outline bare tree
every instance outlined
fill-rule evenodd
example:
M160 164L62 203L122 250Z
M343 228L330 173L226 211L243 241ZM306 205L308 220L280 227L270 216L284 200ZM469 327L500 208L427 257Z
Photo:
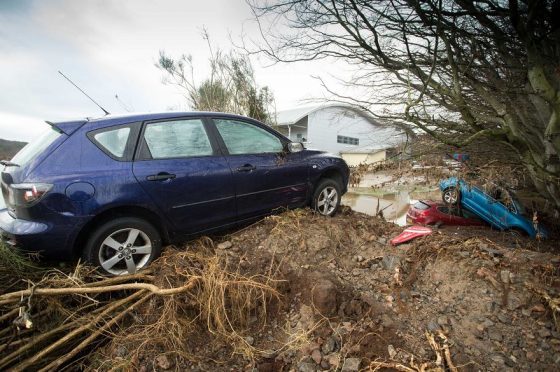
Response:
M513 149L541 194L560 209L560 0L377 0L248 0L260 25L262 40L257 42L258 52L264 53L276 61L286 62L330 58L342 59L357 67L357 73L345 83L362 89L364 94L358 97L336 92L339 99L361 106L381 118L397 120L414 125L446 144L461 147L483 138L502 143ZM271 34L270 29L279 31Z
M205 30L203 36L208 42L210 54L209 62L211 75L198 84L195 76L192 57L188 55L183 55L177 58L173 58L161 52L156 66L165 73L164 83L174 85L180 88L191 107L196 110L203 111L229 112L249 116L266 123L272 123L275 119L273 94L268 87L259 87L255 80L253 68L247 55L231 52L226 54L219 50L214 52Z

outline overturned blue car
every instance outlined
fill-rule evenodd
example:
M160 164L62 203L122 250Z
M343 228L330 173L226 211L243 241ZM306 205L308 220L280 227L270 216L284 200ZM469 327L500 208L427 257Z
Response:
M451 177L440 181L440 189L442 192L442 199L446 204L455 205L460 204L464 208L473 213L497 229L510 231L535 238L537 237L546 238L547 234L543 226L539 225L526 216L525 210L516 197L514 193L510 191L494 185L489 192L485 192L481 189L462 180L455 177Z

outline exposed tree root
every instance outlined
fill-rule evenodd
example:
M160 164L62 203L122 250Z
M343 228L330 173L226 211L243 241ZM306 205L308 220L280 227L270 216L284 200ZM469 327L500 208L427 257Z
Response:
M196 321L222 340L229 340L239 352L250 356L256 351L242 336L241 327L248 322L248 317L257 314L266 315L267 301L280 296L273 286L276 282L273 278L261 275L244 276L231 268L210 250L205 249L205 242L201 239L202 253L197 254L177 251L168 252L152 266L159 270L157 277L145 273L109 278L98 277L91 269L80 266L71 274L65 275L59 271L49 272L35 284L28 281L30 288L11 292L0 295L0 370L56 370L73 363L89 346L109 335L125 343L134 344L138 351L143 348L150 348L157 345L166 346L180 354L185 340L194 329L190 324ZM117 326L125 328L132 326L134 331L111 334Z

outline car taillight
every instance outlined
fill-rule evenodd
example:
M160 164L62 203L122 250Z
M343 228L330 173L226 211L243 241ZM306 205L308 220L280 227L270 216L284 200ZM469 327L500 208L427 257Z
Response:
M24 184L15 184L9 185L13 192L12 198L15 206L22 206L26 207L30 206L34 204L44 197L45 194L52 188L52 184L38 183L26 183Z

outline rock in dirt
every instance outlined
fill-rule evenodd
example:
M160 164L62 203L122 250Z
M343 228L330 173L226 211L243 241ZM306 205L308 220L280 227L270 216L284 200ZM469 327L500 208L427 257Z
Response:
M432 321L428 323L427 327L429 331L434 332L435 332L441 329L438 323L434 321Z
M172 363L171 362L166 355L159 355L155 360L158 367L164 370L168 370L172 367Z
M231 241L225 241L223 242L218 244L217 247L218 249L222 249L223 250L231 248L233 245Z
M359 358L347 358L346 360L345 358L342 368L342 372L355 372L359 371L359 368L361 363L361 359Z
M312 296L313 304L318 311L323 315L329 317L335 315L338 307L339 293L334 283L327 279L320 279L317 284L313 287Z
M484 243L480 243L479 246L479 248L487 253L492 257L502 257L503 255L503 253L498 250L491 248L488 247L488 244Z
M551 331L546 328L541 328L538 332L539 337L544 338L550 337L551 335Z
M248 336L246 337L245 338L245 342L249 345L251 346L254 345L255 340L254 339L252 336Z
M500 276L502 283L507 284L509 284L511 280L510 277L511 274L509 270L501 270L500 272Z
M491 358L491 360L495 363L499 365L504 365L505 363L505 358L503 356L499 355L493 355Z
M324 358L329 364L331 366L335 368L338 368L340 360L340 356L337 354L330 354Z
M393 358L396 356L397 352L395 349L393 345L389 344L388 347L388 353L391 359L395 359Z
M333 336L331 336L324 342L321 348L322 353L326 355L336 351L337 347L337 342L335 337Z
M437 323L441 326L448 326L449 324L447 316L439 316L437 319Z
M503 337L501 332L498 330L494 328L490 328L489 330L488 328L488 335L491 340L501 342Z
M507 308L512 311L524 305L524 303L522 299L518 296L512 293L510 293L510 294L508 297Z
M394 325L394 321L385 313L384 313L381 318L381 323L383 326L384 327L388 328L393 326Z
M511 316L507 315L509 314L499 313L497 316L498 319L501 323L506 324L511 324L512 320Z
M320 351L318 350L320 349L314 349L312 353L311 352L311 357L316 364L320 364L322 360L322 356Z
M314 364L309 362L302 362L298 364L298 371L301 372L315 372L316 370L316 368Z
M382 265L384 269L389 270L394 270L394 268L400 264L400 258L396 256L390 255L385 255L382 260Z

